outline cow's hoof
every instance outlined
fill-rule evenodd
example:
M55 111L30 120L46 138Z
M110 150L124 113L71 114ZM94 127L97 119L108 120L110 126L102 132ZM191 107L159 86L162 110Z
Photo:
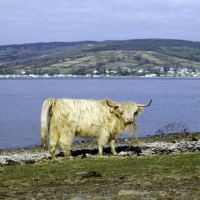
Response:
M58 160L57 159L56 157L51 157L51 161L53 162Z
M68 159L73 160L71 159L75 159L76 158L72 156L68 156Z

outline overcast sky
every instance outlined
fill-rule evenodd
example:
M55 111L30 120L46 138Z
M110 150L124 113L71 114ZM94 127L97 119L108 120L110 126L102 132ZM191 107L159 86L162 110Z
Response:
M114 40L157 38L174 39L180 39L200 42L200 0L0 0L0 45L17 44L41 42L51 42L60 41L69 42L91 40L95 41Z

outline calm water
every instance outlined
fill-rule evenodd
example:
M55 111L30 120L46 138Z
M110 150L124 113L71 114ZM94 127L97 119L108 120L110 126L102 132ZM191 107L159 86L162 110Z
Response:
M49 78L45 79L0 79L0 149L20 148L32 146L40 144L40 119L41 109L43 101L50 97L59 98L64 98L103 99L108 98L118 102L127 101L129 100L144 104L148 103L151 98L154 98L151 106L146 108L142 114L137 117L138 129L137 134L140 136L152 135L162 127L174 122L178 123L183 122L187 124L191 131L195 132L200 131L200 79L198 78L193 79L189 78L180 79L168 78L72 78L54 79ZM124 138L126 135L122 135Z

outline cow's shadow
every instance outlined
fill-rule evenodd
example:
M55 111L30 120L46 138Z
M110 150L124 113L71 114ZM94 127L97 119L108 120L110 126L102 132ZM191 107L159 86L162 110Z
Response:
M92 149L87 149L75 150L71 150L71 155L74 157L81 156L85 157L83 156L92 155L98 155L98 149L96 148ZM118 153L122 152L127 151L128 147L129 146L120 146L116 147L117 154ZM133 147L128 151L131 151L136 154L138 154L142 153L142 150L138 147ZM111 150L111 148L109 147L105 147L103 150L103 154L106 155L112 155ZM60 152L55 156L58 157L64 157L64 153L62 151Z

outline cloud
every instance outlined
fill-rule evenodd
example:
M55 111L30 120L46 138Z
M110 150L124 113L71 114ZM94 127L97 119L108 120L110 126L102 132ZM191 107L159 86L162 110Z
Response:
M119 39L158 38L168 38L192 40L200 41L200 37L198 34L200 27L200 19L199 15L200 1L196 0L125 0L121 1L115 0L75 0L71 1L61 0L14 0L0 0L0 24L1 28L0 39L0 45L15 43L20 43L60 41L100 40Z

